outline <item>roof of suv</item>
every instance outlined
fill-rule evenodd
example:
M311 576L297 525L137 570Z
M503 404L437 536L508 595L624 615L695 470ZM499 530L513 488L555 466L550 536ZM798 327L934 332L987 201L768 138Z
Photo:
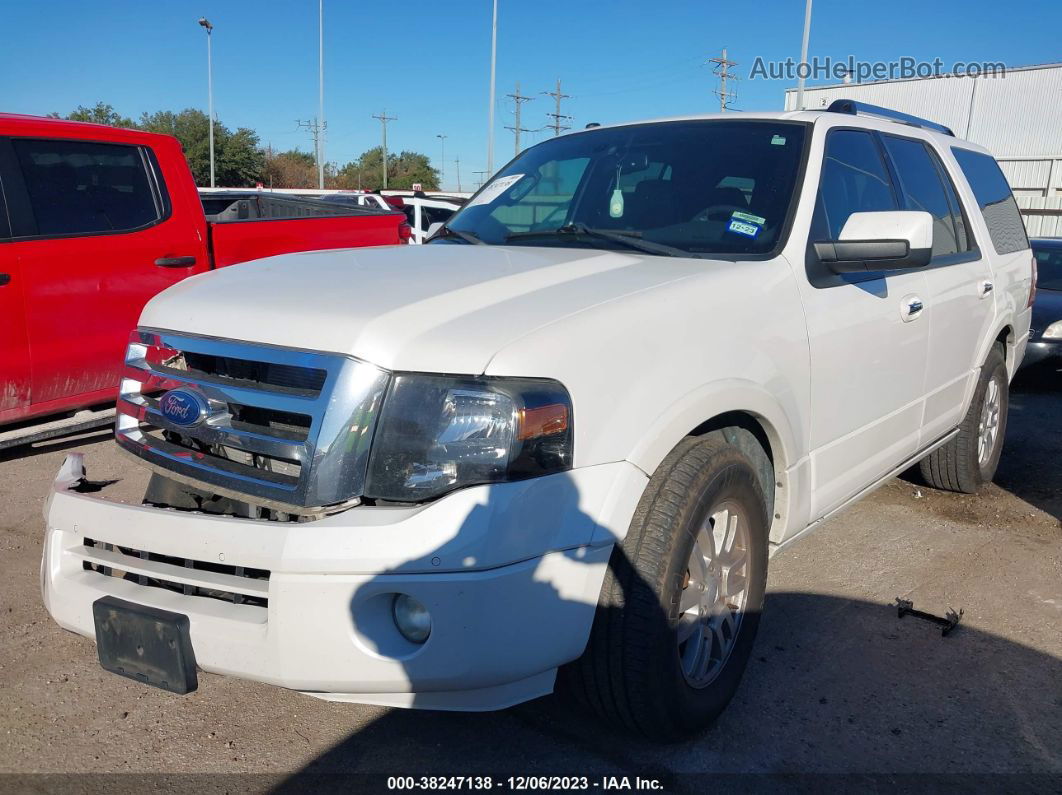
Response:
M709 121L772 120L833 126L862 127L916 136L922 135L933 140L942 147L958 146L990 154L985 148L964 139L943 133L929 127L923 127L879 116L832 111L824 109L773 112L737 112L686 115L604 124L594 127L570 131L566 135L603 129L645 124L686 121Z

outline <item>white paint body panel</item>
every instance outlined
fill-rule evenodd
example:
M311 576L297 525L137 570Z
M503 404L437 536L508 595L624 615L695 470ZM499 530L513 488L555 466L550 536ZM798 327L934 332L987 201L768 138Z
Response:
M956 141L907 127L901 133L931 142L947 165L965 204L983 257L965 265L896 272L872 281L814 283L806 258L825 135L833 125L899 132L891 122L831 114L745 114L812 124L806 172L786 245L770 259L735 261L657 257L631 251L462 245L405 246L296 254L239 265L183 281L147 304L141 326L275 346L352 355L389 370L554 378L567 386L574 405L575 469L560 476L461 490L418 508L357 507L306 525L223 518L114 503L71 493L61 481L49 501L42 585L47 608L62 626L92 637L91 602L107 593L190 615L193 644L202 667L344 700L450 709L494 709L550 691L557 666L577 657L584 648L611 548L623 538L649 478L669 451L699 425L728 412L745 412L760 422L772 447L776 486L772 545L791 539L953 430L969 406L975 374L998 334L1007 328L1012 372L1028 338L1028 252L1000 259L991 249L973 198L947 150ZM83 537L173 556L269 569L268 609L229 604L104 577L81 569ZM435 618L432 637L416 655L375 646L360 622L379 594L405 591L423 599ZM921 232L908 213L895 213L894 227L915 242ZM925 302L925 311L906 323L901 309L914 296ZM987 299L976 292L986 278L996 285Z

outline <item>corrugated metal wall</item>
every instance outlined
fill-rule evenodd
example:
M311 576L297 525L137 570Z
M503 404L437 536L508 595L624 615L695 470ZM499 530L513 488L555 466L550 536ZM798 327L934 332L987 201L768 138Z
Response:
M984 146L1000 157L1062 155L1062 64L1012 69L1001 76L967 77L947 77L807 87L805 91L805 108L826 108L834 100L844 98L881 105L921 116L951 127L957 135ZM786 93L785 104L787 110L795 109L796 91L790 88Z
M1009 69L1004 76L948 77L814 86L805 88L804 106L808 109L823 109L838 99L850 99L883 106L920 116L949 126L958 136L982 145L994 153L1014 191L1031 235L1062 235L1062 63L1044 66ZM787 89L785 97L785 110L796 109L796 89Z

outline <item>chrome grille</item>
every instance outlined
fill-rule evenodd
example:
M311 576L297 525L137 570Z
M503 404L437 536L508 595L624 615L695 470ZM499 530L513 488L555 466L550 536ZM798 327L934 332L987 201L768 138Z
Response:
M254 504L303 515L321 514L355 504L361 494L376 419L389 376L386 372L354 358L140 329L130 342L117 408L116 434L119 444L171 478ZM171 390L194 395L203 412L188 425L165 415L159 400Z

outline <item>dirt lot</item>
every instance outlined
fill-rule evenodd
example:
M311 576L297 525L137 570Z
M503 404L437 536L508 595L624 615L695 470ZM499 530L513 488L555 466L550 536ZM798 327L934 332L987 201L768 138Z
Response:
M495 714L420 713L328 703L271 687L203 674L198 692L181 698L102 672L92 642L62 631L45 615L38 588L44 494L66 451L84 450L92 478L124 478L118 487L129 497L138 496L145 480L103 434L2 456L0 469L0 773L217 772L270 774L258 778L196 779L195 790L261 788L326 781L332 773L637 775L658 777L673 789L701 789L707 773L814 774L873 774L890 787L911 774L956 774L938 781L1020 784L1023 790L1062 789L1062 378L1050 375L1018 384L998 483L974 498L935 492L911 480L897 479L773 560L767 606L752 662L736 699L714 729L695 741L673 746L654 745L610 731L554 696ZM963 625L946 639L931 625L909 618L899 620L890 605L899 595L932 612L964 608ZM59 789L92 778L0 778L0 789ZM722 779L740 787L776 778ZM1015 778L969 779L970 774L1024 774ZM783 779L801 786L818 779Z

